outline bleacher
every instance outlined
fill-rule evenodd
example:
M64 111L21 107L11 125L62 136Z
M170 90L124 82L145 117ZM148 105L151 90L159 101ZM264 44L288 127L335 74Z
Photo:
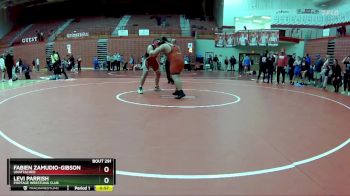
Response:
M190 19L191 29L191 31L198 37L196 38L209 39L213 39L214 37L214 33L216 32L216 28L218 27L215 21L214 20L210 21L206 20L201 20L200 18Z
M176 36L181 35L181 32L179 15L132 15L126 27L129 30L129 34L134 35L138 35L138 30L141 29L148 29L150 30L150 34L163 35ZM158 17L158 22L157 20Z
M11 41L21 32L22 28L24 28L24 26L22 27L23 26L19 26L15 27L7 34L0 40L0 47L7 47L9 46Z
M84 32L89 33L90 38L91 37L103 36L109 36L118 24L120 20L120 18L116 18L110 17L111 18L101 17L86 17L82 18L78 18L74 21L59 35L58 39L62 39L66 38L67 34L79 33Z
M33 24L23 35L19 37L15 40L14 44L18 44L22 43L22 39L25 38L37 37L37 33L40 32L44 33L43 34L44 42L46 42L48 38L52 35L52 33L56 31L56 29L65 21L61 20L55 21L49 21L37 23Z

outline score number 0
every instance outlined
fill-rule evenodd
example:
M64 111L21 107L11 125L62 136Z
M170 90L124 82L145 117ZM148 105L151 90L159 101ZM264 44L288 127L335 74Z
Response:
M107 166L104 167L104 172L107 173L110 171L109 167ZM109 178L107 177L104 178L104 183L107 184L109 183Z

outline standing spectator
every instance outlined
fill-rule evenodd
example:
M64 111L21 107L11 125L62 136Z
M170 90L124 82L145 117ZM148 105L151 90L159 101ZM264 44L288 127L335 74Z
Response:
M224 61L224 60L221 54L219 56L219 64L218 62L219 67L218 70L224 70L226 69L223 69Z
M115 55L112 55L111 59L112 63L112 71L115 71L115 67L117 64L117 53L113 54Z
M111 70L111 66L110 55L108 55L106 56L107 70L110 71Z
M335 59L335 65L333 67L333 85L336 93L340 92L339 91L339 89L341 81L341 73L342 71L337 59Z
M209 64L211 69L213 69L213 59L211 55L210 54L208 59L207 60L208 65Z
M3 53L0 57L0 67L2 74L2 82L5 82L5 73L6 69L4 56Z
M273 77L274 67L275 59L273 54L271 52L268 56L267 61L268 78L268 80L267 84L268 82L269 84L270 80L272 85Z
M79 55L77 60L78 66L78 71L81 71L81 65L82 59Z
M321 73L323 85L322 86L324 90L326 89L328 78L329 73L330 69L330 65L329 61L330 61L328 54L325 59L325 63L323 64Z
M265 54L264 54L260 57L259 68L259 73L257 79L256 83L257 82L258 83L260 79L261 73L263 73L263 83L265 80L266 75L267 63L267 50Z
M120 64L123 65L123 70L127 70L127 61L126 63L123 55L120 55Z
M288 59L284 51L285 50L282 50L279 55L278 57L277 64L277 84L279 84L280 80L280 74L282 74L282 84L285 84L285 69L287 65L288 61Z
M36 61L37 60L33 59L32 64L32 70L35 70L35 67Z
M188 56L186 54L184 57L185 70L186 69L189 71L191 71L190 61Z
M244 68L243 63L243 59L239 59L239 71L240 77L243 73Z
M121 61L121 56L118 52L116 55L116 61L117 71L120 71Z
M295 52L292 57L291 55L290 58L288 60L288 65L289 69L288 67L288 72L289 76L290 84L292 84L294 73L294 63L296 59L295 58Z
M128 63L131 68L132 71L134 68L134 64L135 64L133 56L131 55L129 59L129 62Z
M213 59L213 70L218 70L218 66L219 60L216 54Z
M320 54L316 55L316 59L314 71L314 77L315 81L314 85L316 86L320 86L321 80L321 75L322 67L324 63L324 62L320 55L318 55Z
M12 55L7 51L6 53L5 60L5 64L9 80L9 82L12 82L12 69L14 66L14 60Z
M230 59L231 71L234 71L234 67L236 63L236 59L233 55Z
M250 55L246 55L243 61L244 70L244 74L247 74L248 70L250 70L251 62L251 60L249 56Z
M75 68L75 59L73 55L72 54L69 58L69 66L71 70L74 70Z
M305 62L307 66L310 66L311 64L311 59L309 55L310 54L306 54L305 58Z
M305 85L305 80L308 73L309 67L307 61L306 63L306 59L305 56L302 60L301 65L301 73L302 83L300 84Z
M35 64L36 66L37 71L39 72L40 70L40 62L39 58L36 58Z
M229 60L227 56L226 57L224 61L225 67L225 69L224 67L225 71L228 71L229 67L228 68L229 62Z
M40 43L41 39L41 36L39 30L36 30L37 39Z
M39 41L44 41L44 33L42 32L40 32L40 38L41 40Z
M296 60L295 60L293 64L294 70L294 76L292 81L292 85L296 84L295 83L296 80L296 82L300 81L301 75L301 64L302 66L301 58L299 55Z
M348 94L349 96L350 94L350 55L346 57L343 60L343 64L345 64L344 81L344 93Z
M94 57L93 61L94 69L95 70L99 69L99 62L97 57Z
M315 64L311 64L309 67L307 74L308 80L309 81L308 84L312 84L311 83L312 80L314 83L314 78L313 75L314 77Z

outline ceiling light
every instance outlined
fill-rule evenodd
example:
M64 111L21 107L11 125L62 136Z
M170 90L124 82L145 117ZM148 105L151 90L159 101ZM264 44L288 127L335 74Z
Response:
M262 21L260 20L253 20L253 22L258 23L262 23Z
M271 19L271 17L269 16L263 16L260 18L265 19Z

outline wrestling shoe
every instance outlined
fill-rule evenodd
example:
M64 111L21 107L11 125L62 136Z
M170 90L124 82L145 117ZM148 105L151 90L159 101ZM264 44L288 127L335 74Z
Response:
M180 99L186 96L184 92L182 91L184 90L180 90L179 92L178 90L178 93L176 97L174 98L176 99Z
M171 94L174 95L178 95L179 91L177 90L176 89L174 93Z
M143 94L143 89L144 88L140 87L138 89L138 94Z
M160 87L159 86L155 86L154 91L161 91Z

